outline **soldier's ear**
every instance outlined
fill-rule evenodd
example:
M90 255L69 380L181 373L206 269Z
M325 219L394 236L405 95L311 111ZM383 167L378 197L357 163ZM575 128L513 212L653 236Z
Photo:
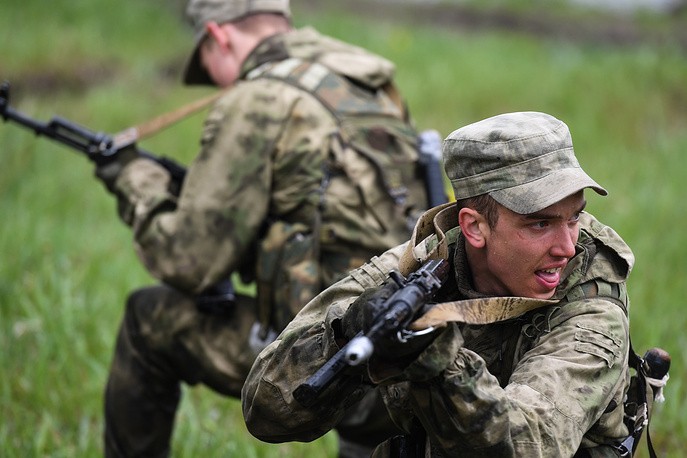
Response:
M487 236L489 231L489 227L486 220L483 215L471 208L464 207L460 209L458 217L460 227L464 237L469 244L476 248L481 248L485 246Z
M213 21L206 22L206 29L208 36L219 44L221 48L226 48L229 42L229 38L227 34L225 28Z

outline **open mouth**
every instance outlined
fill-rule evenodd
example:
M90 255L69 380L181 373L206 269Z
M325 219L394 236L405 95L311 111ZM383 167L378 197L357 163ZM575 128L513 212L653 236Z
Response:
M536 274L540 281L548 288L553 289L559 285L561 274L562 269L560 268L554 268L538 270Z

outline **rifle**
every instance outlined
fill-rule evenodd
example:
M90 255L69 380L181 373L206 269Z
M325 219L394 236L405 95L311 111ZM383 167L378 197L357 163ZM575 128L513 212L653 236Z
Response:
M113 136L100 132L94 132L82 126L55 115L49 122L40 122L12 108L9 103L10 83L6 81L0 85L0 114L5 122L12 121L34 131L35 135L47 137L83 153L96 164L101 164L114 159L121 150L134 147L139 156L155 161L166 169L171 177L169 192L178 195L186 174L186 168L177 162L166 157L154 155L136 146L136 141L144 136L149 135L195 111L207 105L221 95L216 94L192 103L174 112L152 120L144 125L127 129ZM197 302L200 309L209 313L228 313L227 304L235 302L235 293L231 280L227 279L198 295Z
M175 195L181 187L186 173L186 168L175 161L166 157L160 157L139 148L134 144L142 137L141 128L127 129L113 136L100 132L95 132L61 117L55 116L48 122L40 122L16 110L10 106L10 83L6 81L0 85L0 114L5 122L12 121L32 130L39 136L44 136L85 154L89 159L98 164L114 159L121 150L134 147L139 155L154 161L163 166L170 174ZM185 108L184 114L175 114L177 120L193 109L199 109L201 102L205 107L206 99ZM155 120L155 129L149 128L147 134L154 130L159 130L164 124L169 124L175 120ZM208 98L207 103L212 100Z
M430 328L417 332L410 331L407 327L415 319L417 314L439 289L448 276L449 266L445 259L428 261L406 279L399 273L395 271L390 272L388 281L394 281L399 289L386 300L382 307L383 311L375 320L367 332L360 332L343 347L314 374L294 390L294 398L305 407L312 406L322 392L347 367L359 365L369 360L379 342L392 340L402 344L412 337L432 332L435 328Z
M428 198L428 209L448 202L448 198L445 191L441 165L442 153L441 149L442 139L438 131L434 130L426 130L419 133L418 140L419 162L423 166L426 190Z

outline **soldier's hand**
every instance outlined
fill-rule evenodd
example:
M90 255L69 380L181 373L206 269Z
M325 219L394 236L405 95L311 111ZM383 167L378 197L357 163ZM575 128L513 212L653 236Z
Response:
M348 308L342 319L342 328L343 334L346 340L351 340L354 336L360 332L367 332L378 318L385 312L384 305L387 300L400 288L394 281L388 281L380 286L366 289Z
M99 178L110 192L114 192L114 186L118 176L126 165L139 156L134 146L120 151L117 154L110 158L101 158L96 161L95 175Z
M440 376L449 365L454 361L464 342L462 334L457 323L451 323L440 331L435 333L436 337L430 345L416 358L407 366L403 370L399 378L405 380L416 382L422 382Z
M374 324L378 320L387 312L386 302L400 287L393 281L389 281L378 287L368 289L350 305L342 320L342 330L346 340L352 339L358 332L367 333ZM408 336L406 341L400 341L395 331L385 338L377 339L374 344L374 352L370 362L374 364L381 361L399 367L404 367L421 353L436 337L437 331L431 331Z

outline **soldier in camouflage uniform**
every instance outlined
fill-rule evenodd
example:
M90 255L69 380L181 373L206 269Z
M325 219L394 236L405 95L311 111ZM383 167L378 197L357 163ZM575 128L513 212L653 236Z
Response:
M606 196L606 192L582 170L574 154L569 130L562 121L543 113L527 112L500 115L460 128L447 137L443 146L445 167L458 201L429 210L422 218L411 241L374 258L307 304L274 343L261 352L243 388L243 412L250 433L266 441L309 441L325 433L340 417L345 407L374 386L380 387L393 419L407 434L382 443L374 456L398 456L398 450L419 452L400 456L519 456L526 457L617 456L617 444L629 434L623 422L623 400L630 378L628 367L629 329L626 281L634 262L633 253L615 232L584 211L586 187ZM543 306L497 323L486 313L482 325L448 320L428 338L416 338L403 345L397 341L391 351L384 344L365 365L349 368L351 377L335 379L311 408L302 407L293 397L294 389L308 378L358 332L367 329L375 298L384 297L383 283L392 269L407 275L423 261L434 257L447 259L451 265L449 277L437 294L437 303L481 298L501 311L508 304L507 295L543 301Z
M311 28L295 30L291 26L288 0L191 0L186 11L197 29L197 44L185 72L185 83L231 86L211 108L202 132L200 153L190 167L178 194L168 172L153 161L125 153L95 171L118 200L120 217L133 228L136 250L146 267L163 284L133 292L128 300L105 393L106 456L167 456L182 383L202 383L221 394L236 397L257 354L313 296L368 259L408 239L417 218L427 207L425 189L418 168L416 133L392 82L394 67L389 61L356 47L323 36ZM397 431L373 394L352 409L336 428L342 439L341 456L355 456L356 446L368 453L376 442ZM213 291L234 272L257 284L256 299L240 295L229 306Z

